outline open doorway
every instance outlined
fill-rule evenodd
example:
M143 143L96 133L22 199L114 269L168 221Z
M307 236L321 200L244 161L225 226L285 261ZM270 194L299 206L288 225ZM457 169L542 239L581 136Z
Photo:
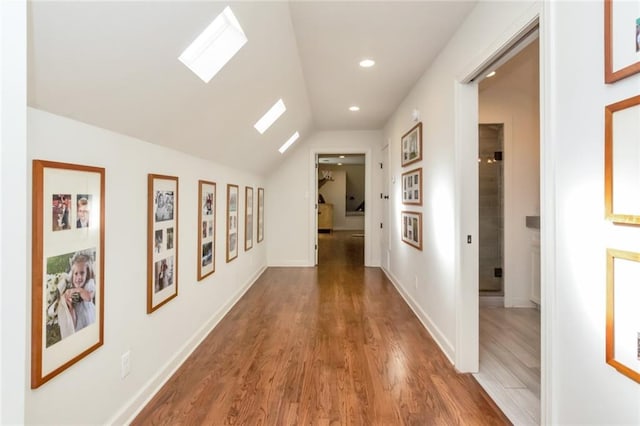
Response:
M478 127L479 260L478 279L480 298L479 372L475 376L514 424L540 424L541 352L539 297L535 298L535 277L540 277L539 260L540 172L540 117L539 50L538 39L534 38L519 48L519 52L498 67L491 76L482 80L478 87Z
M317 264L321 265L329 263L342 262L358 265L364 265L365 212L366 158L364 154L331 153L317 155L317 254Z

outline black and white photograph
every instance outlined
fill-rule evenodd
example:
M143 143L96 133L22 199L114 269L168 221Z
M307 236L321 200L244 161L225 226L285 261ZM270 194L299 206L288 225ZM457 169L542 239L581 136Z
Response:
M156 222L164 221L173 220L174 214L174 191L156 191L155 198L155 218Z

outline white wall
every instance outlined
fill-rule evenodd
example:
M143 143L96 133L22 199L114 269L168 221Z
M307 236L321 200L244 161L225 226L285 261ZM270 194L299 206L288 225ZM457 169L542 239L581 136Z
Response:
M26 423L87 424L122 423L138 409L250 285L266 265L266 243L271 235L245 253L241 244L238 258L229 264L225 263L226 183L258 187L264 184L258 176L251 175L132 138L34 109L28 109L28 153L30 158L100 166L106 168L105 279L104 345L88 356L37 389L26 393ZM179 248L178 296L149 316L146 312L146 269L147 173L179 176L179 219L177 244ZM198 178L217 182L216 269L214 274L197 283L196 277L198 224L197 219ZM122 381L120 377L120 357L127 350L131 350L131 374ZM244 238L243 223L240 224L240 242ZM240 212L244 207L244 197L240 197Z
M27 257L27 184L26 180L27 160L26 117L26 1L0 1L0 191L2 195L0 209L0 319L1 326L0 355L0 424L20 424L24 422L25 393L28 367L25 362L27 355L27 316L29 312L27 292L28 278L26 261Z
M508 63L499 69L496 76L486 80L480 85L479 100L479 115L480 123L504 123L504 303L505 307L533 307L529 300L531 276L531 239L537 231L525 227L525 216L540 215L539 160L539 64L537 52L539 43L535 41Z
M313 166L313 158L316 153L367 153L365 202L367 212L365 218L365 265L376 266L380 264L380 233L379 224L381 215L379 195L381 191L379 160L382 137L380 131L336 131L315 133L285 153L288 158L268 176L265 190L266 234L269 238L267 243L268 251L268 265L273 266L313 266L315 262L314 249L316 231L315 226L315 190L317 183Z
M553 2L549 3L550 27L550 98L548 115L550 124L548 145L555 162L552 175L555 192L555 280L543 288L543 309L545 297L553 299L553 310L546 312L549 322L547 330L551 335L551 397L553 401L552 424L640 424L640 385L619 373L605 363L605 281L606 277L605 250L611 248L640 252L640 227L615 226L604 220L604 106L640 93L640 73L611 85L604 85L603 12L602 2L580 2Z

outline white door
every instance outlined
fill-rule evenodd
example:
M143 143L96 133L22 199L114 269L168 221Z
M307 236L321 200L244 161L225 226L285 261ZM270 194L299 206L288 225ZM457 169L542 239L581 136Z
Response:
M381 168L380 170L382 182L381 188L382 192L380 195L381 201L381 222L379 225L381 228L381 263L385 269L389 270L389 225L388 221L389 215L390 200L389 195L389 177L388 164L390 164L389 157L389 146L385 145L382 149L380 158L381 160Z

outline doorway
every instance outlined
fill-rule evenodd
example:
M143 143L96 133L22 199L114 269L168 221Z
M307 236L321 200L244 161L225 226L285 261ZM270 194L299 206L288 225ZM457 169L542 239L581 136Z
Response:
M476 378L514 424L540 424L541 355L540 312L533 298L534 277L540 275L538 262L532 262L533 256L539 256L539 228L531 227L527 218L540 216L540 118L539 47L538 38L529 41L478 85L478 129L479 259L478 280L480 293L479 322L480 333L479 368Z
M342 153L317 154L316 162L317 178L316 194L317 198L317 245L316 265L322 265L342 260L364 266L364 253L366 198L366 154Z

